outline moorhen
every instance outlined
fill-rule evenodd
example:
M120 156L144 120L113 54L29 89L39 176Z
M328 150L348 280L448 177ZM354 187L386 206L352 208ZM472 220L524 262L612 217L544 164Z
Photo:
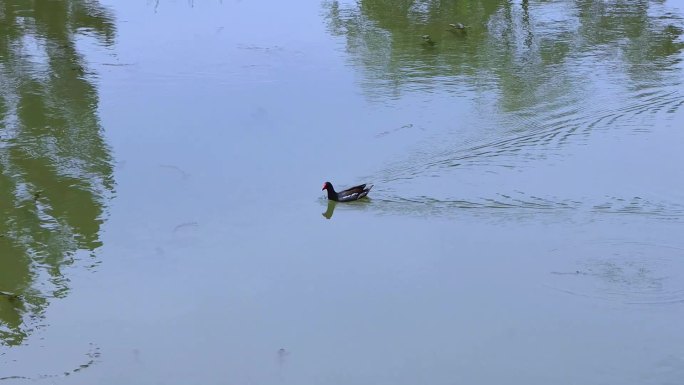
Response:
M422 35L421 37L423 41L423 44L427 46L434 47L436 43L431 39L430 35Z
M329 182L325 182L323 186L322 190L327 190L327 195L329 200L341 202L347 202L357 200L367 196L373 185L369 185L366 189L366 184L363 184L338 192L335 191L333 185Z
M452 30L465 30L466 28L470 28L470 27L463 24L459 22L456 23L453 23L448 25L454 29Z

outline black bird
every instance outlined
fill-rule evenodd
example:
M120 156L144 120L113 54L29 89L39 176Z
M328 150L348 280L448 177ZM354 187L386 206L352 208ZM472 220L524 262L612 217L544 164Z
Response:
M427 46L434 47L436 43L431 39L430 35L422 35L421 37L423 41L423 44Z
M455 30L464 30L467 28L469 28L470 27L465 25L461 23L456 22L458 23L453 23L448 25L453 28Z
M467 34L467 30L471 27L457 22L457 23L453 23L448 25L450 26L449 31L456 33Z
M20 299L19 295L16 295L11 293L0 291L0 296L3 296L7 298L8 300L13 301Z
M338 192L335 191L333 185L329 182L325 182L323 186L322 190L327 190L328 199L334 201L345 202L357 200L366 197L373 186L374 185L369 185L366 189L366 184L363 184Z

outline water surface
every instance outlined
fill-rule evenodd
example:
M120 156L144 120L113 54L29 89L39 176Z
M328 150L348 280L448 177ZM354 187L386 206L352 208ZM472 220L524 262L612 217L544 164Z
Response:
M0 371L3 383L162 384L417 384L678 384L684 376L684 240L683 109L682 8L674 2L521 1L443 2L196 2L163 0L124 5L113 2L5 2L0 7ZM318 189L327 179L340 187L366 182L375 184L370 201L330 205ZM463 31L448 26L455 21L467 25Z

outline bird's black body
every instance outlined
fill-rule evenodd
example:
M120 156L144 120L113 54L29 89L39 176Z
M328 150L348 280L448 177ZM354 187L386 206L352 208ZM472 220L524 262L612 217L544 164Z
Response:
M431 39L430 35L422 35L421 37L425 46L434 47L436 43Z
M347 202L357 200L366 197L373 186L372 184L368 186L365 184L358 185L342 191L338 192L335 191L333 186L330 182L326 182L323 186L322 190L327 190L327 196L329 200L341 202Z
M471 27L458 22L456 23L449 24L449 30L452 32L460 33L465 34L467 33L467 29Z

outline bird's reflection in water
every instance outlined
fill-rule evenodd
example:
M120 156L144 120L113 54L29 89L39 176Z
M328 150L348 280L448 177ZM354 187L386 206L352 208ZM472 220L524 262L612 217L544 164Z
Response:
M337 202L330 200L328 200L327 206L327 210L323 213L321 214L327 219L331 219L332 216L334 212Z
M327 201L327 210L321 215L327 219L331 219L335 210L338 205L342 206L341 210L345 211L354 210L367 210L373 208L373 205L371 205L371 199L366 197L366 198L351 202L344 202L342 203L330 200Z

